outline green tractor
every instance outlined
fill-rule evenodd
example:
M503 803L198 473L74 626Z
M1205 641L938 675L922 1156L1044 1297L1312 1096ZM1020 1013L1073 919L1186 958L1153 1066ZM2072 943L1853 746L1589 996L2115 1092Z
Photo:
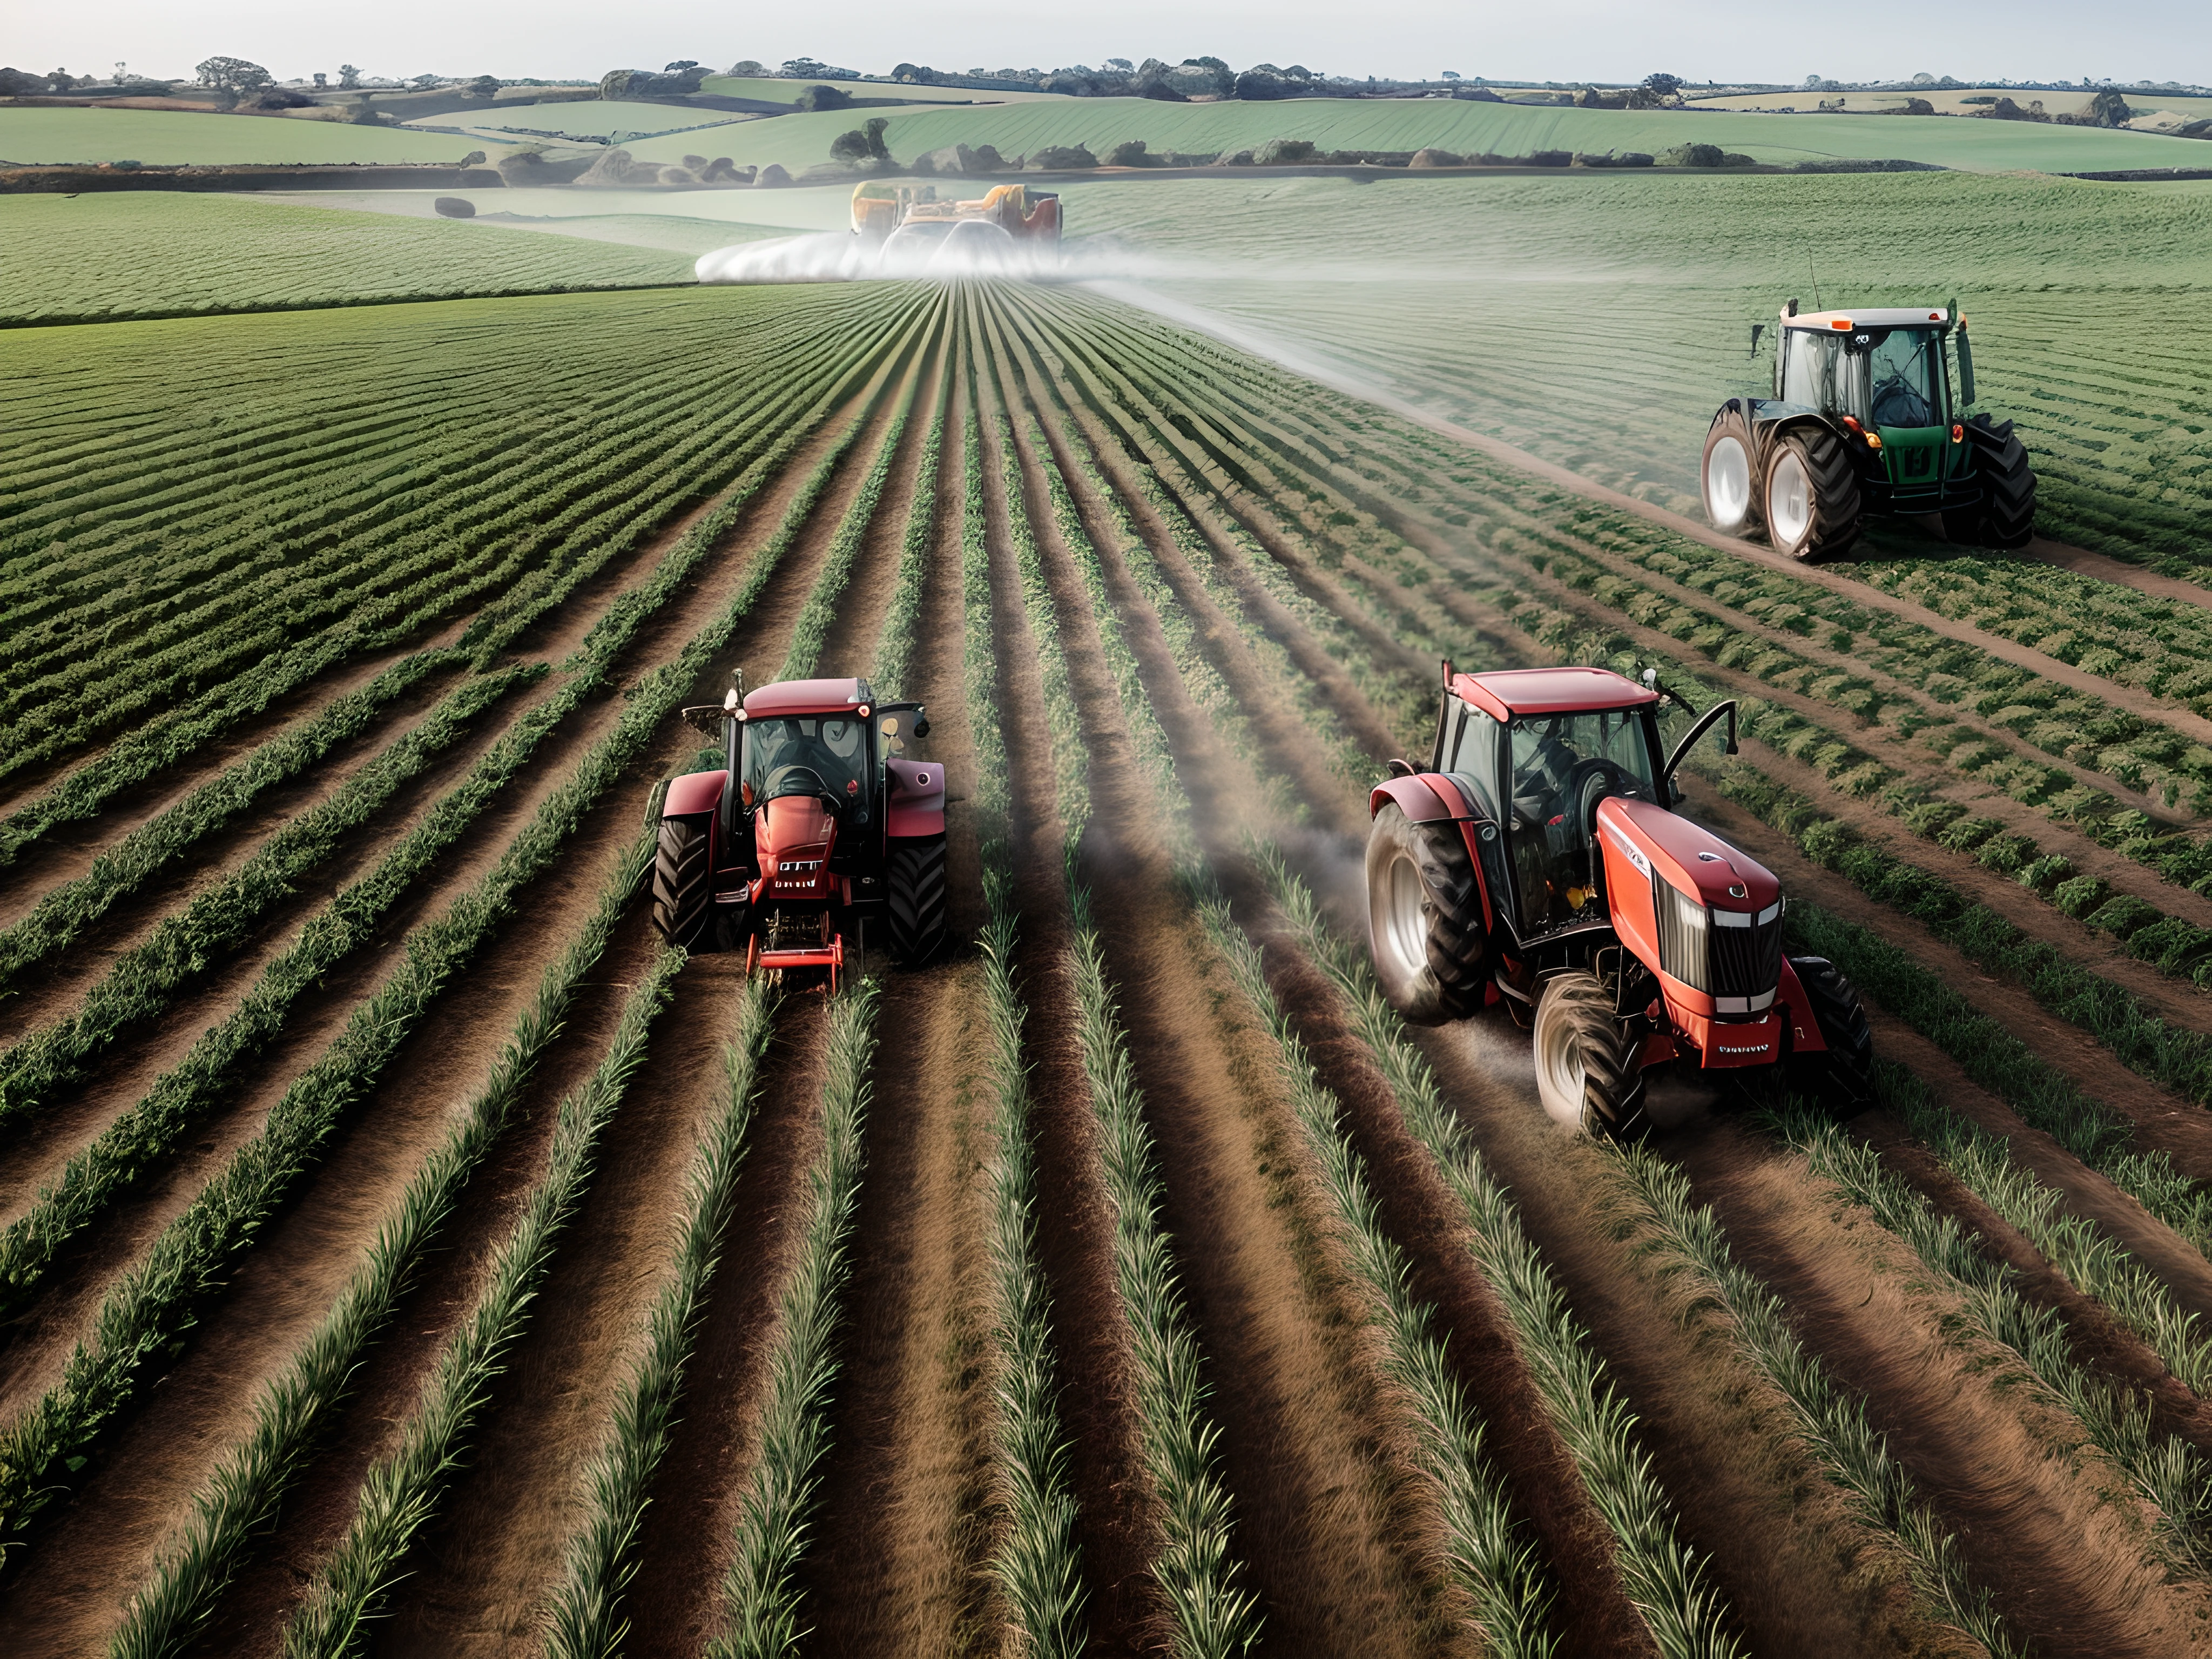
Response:
M1938 515L1954 544L2000 549L2024 547L2033 534L2036 483L2024 445L2008 422L1964 412L1976 399L1966 320L1952 307L1800 313L1793 298L1780 313L1772 398L1732 398L1720 407L1709 429L1702 464L1703 504L1715 527L1734 536L1764 533L1775 549L1807 562L1842 554L1854 544L1866 515ZM1753 330L1753 352L1765 325Z

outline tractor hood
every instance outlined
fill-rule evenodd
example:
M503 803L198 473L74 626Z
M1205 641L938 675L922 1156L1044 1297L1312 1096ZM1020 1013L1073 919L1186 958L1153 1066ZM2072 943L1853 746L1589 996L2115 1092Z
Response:
M1779 879L1757 861L1697 823L1652 803L1613 797L1601 801L1596 816L1600 831L1611 851L1625 858L1647 878L1655 872L1683 894L1717 910L1761 912L1780 899Z
M817 796L786 795L769 800L757 814L755 833L760 872L755 902L819 898L830 894L831 881L827 867L836 835L837 815Z

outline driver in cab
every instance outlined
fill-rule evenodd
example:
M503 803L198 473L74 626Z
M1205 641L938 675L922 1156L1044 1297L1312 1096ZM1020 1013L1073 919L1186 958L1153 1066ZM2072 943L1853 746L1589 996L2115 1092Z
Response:
M835 714L761 719L750 723L745 738L745 771L740 798L748 808L783 795L812 795L837 805L865 805L865 745L862 723L854 715Z

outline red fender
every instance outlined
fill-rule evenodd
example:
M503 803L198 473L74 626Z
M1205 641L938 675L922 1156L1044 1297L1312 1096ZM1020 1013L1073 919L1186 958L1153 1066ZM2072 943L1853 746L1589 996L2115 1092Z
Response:
M1370 811L1371 818L1387 801L1397 804L1411 821L1420 823L1474 817L1473 808L1446 774L1425 773L1389 779L1370 789Z
M1812 1014L1800 981L1788 957L1783 958L1777 1003L1789 1023L1788 1051L1796 1054L1826 1052L1826 1044Z
M938 836L945 833L945 769L938 763L892 758L887 763L890 776L886 833L895 838Z
M726 769L679 776L671 782L664 803L661 816L665 818L719 812L729 775Z

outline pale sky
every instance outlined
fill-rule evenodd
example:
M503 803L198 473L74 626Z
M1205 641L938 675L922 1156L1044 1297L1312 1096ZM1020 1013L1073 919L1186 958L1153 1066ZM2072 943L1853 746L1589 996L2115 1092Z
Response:
M1810 72L1844 80L1950 75L1960 78L2212 82L2212 4L2204 0L2013 0L2002 5L1869 0L1844 8L1776 4L1773 0L1567 0L1567 3L1414 3L1413 0L1280 0L1261 6L1215 0L1129 0L1049 6L864 0L746 13L688 0L537 0L532 4L456 5L443 0L380 0L375 6L217 0L179 5L173 0L5 0L0 13L0 63L34 71L106 72L118 58L137 71L173 78L215 53L251 58L283 80L354 62L370 76L474 75L578 78L690 58L719 68L746 57L773 64L800 54L872 74L908 59L951 70L1217 56L1240 68L1261 60L1351 75L1432 76L1446 69L1499 79L1629 81L1662 69L1689 78L1799 82Z

